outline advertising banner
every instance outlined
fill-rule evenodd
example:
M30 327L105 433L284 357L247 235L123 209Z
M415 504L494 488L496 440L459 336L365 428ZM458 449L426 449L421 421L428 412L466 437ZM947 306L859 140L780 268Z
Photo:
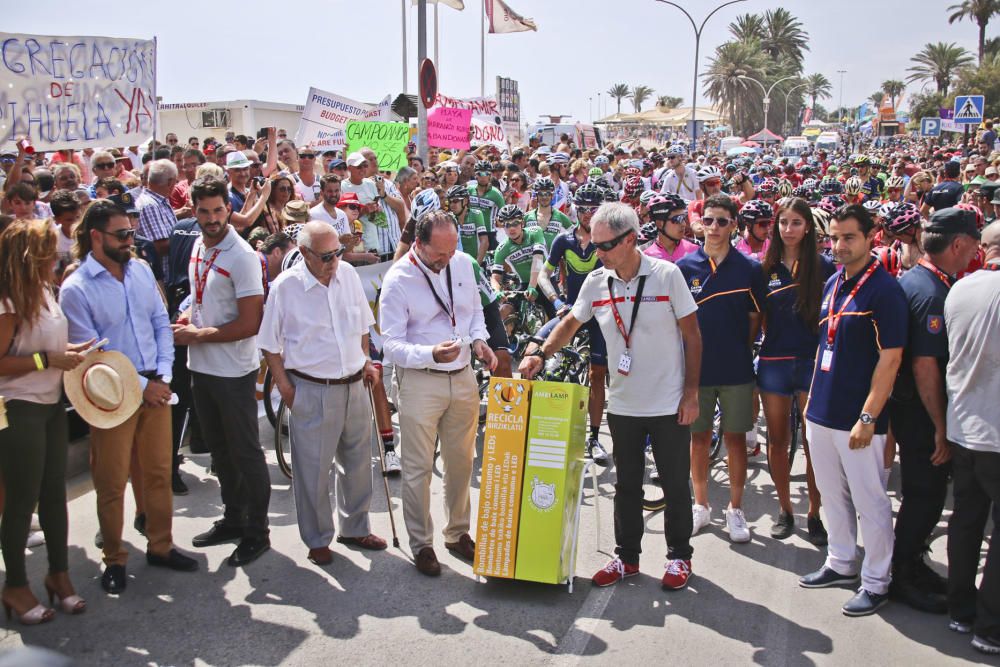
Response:
M17 142L25 135L37 151L106 147L121 147L141 144L153 135L156 107L156 65L155 42L151 40L89 36L49 36L0 33L0 145L6 149L14 149Z

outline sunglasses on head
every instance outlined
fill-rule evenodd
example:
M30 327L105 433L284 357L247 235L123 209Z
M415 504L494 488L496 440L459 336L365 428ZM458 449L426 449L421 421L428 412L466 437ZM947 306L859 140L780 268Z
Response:
M600 250L607 252L612 250L616 247L629 235L633 233L633 230L627 230L611 240L600 242L594 242L595 247Z
M709 226L713 224L717 224L720 228L727 226L733 221L729 218L702 217L702 222L704 226Z
M120 242L122 242L133 239L135 235L135 229L120 229L114 231L98 230L103 234L115 237Z
M319 259L325 264L331 263L334 259L342 256L346 251L345 247L342 246L334 251L320 254L310 248L304 248Z

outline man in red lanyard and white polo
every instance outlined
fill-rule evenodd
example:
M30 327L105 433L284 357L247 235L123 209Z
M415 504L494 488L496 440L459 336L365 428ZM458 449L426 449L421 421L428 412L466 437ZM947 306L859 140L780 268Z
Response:
M836 210L829 226L834 258L843 268L827 281L820 310L819 347L806 411L807 433L817 483L826 513L829 538L828 555L822 568L799 579L801 587L817 588L857 583L857 519L859 514L865 554L860 573L861 589L841 608L846 616L861 616L873 614L888 601L893 545L891 505L881 479L888 419L886 405L900 364L907 337L908 308L904 292L898 283L870 253L876 225L862 205L848 205Z

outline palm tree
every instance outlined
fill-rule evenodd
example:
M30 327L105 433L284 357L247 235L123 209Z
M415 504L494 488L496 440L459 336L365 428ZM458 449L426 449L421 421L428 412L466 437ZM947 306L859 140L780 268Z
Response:
M827 99L831 97L833 87L830 81L822 73L816 73L806 77L805 93L811 100L811 106L814 110L818 99Z
M885 98L885 93L881 90L879 90L870 95L868 99L873 104L876 109L880 108Z
M930 81L934 82L939 93L946 95L954 76L973 63L973 57L967 50L953 43L949 44L939 42L935 44L929 43L917 54L910 59L916 65L907 69L911 73L906 81Z
M654 90L644 85L638 85L630 92L628 96L631 100L633 104L634 110L637 113L641 112L641 106L643 102L653 95Z
M981 66L984 60L987 24L994 15L1000 14L1000 0L963 0L963 2L953 5L947 9L951 13L948 18L950 25L965 18L978 24L978 61Z
M903 92L905 88L904 82L896 80L886 80L881 85L881 91L890 98L893 108L895 108L899 97Z
M612 86L607 92L609 96L616 99L617 105L617 113L621 114L621 101L629 96L630 92L627 84L620 83Z
M809 50L808 41L808 35L802 27L802 23L787 10L783 8L768 10L764 13L764 20L765 36L760 40L762 49L774 60L787 59L793 62L796 70L800 70L804 56L804 52Z
M673 109L678 107L683 103L683 98L672 96L664 95L657 98L657 102L656 103L657 107L661 107L667 110Z
M706 86L706 94L731 122L734 128L745 133L757 131L763 119L762 104L762 91L755 83L741 77L748 76L762 80L766 78L766 73L769 62L768 56L761 51L758 42L727 42L718 47L703 78Z
M761 15L748 13L739 16L729 27L731 34L740 42L762 41L765 36L764 23Z

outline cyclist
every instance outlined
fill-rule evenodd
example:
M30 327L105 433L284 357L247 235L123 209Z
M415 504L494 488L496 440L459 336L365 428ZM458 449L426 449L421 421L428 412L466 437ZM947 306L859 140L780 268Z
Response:
M603 193L594 186L585 185L580 187L574 195L578 219L577 225L555 238L539 277L539 286L558 314L565 314L575 301L586 276L601 264L590 238L590 221L594 213L603 201ZM608 454L598 440L598 435L603 416L607 373L607 362L605 341L595 320L591 320L582 326L589 333L590 359L590 371L589 375L590 395L589 401L590 433L587 445L587 455L599 465L606 466L608 462ZM562 265L567 298L562 300L552 281L553 272ZM554 318L535 335L543 340L558 322L558 318ZM529 346L526 354L530 354L533 347Z
M552 181L554 185L554 193L552 202L552 206L564 213L568 213L571 200L571 195L568 183L565 181L568 175L569 165L569 157L566 153L560 152L556 152L551 154L547 160L549 168L549 177Z
M685 201L677 195L670 194L666 195L661 194L653 198L649 203L650 217L656 228L657 232L656 239L643 250L644 254L667 261L674 262L698 249L698 245L686 239L685 235L690 210Z
M864 199L863 194L863 181L857 176L853 176L848 178L844 185L844 198L848 204L860 204Z
M456 219L459 233L461 247L464 252L474 258L480 265L483 261L489 246L489 232L485 221L480 210L473 209L469 206L470 198L468 187L460 185L453 185L446 193L448 209Z
M494 265L492 269L491 281L494 289L501 293L504 302L499 309L504 320L510 317L515 308L504 293L503 280L508 272L515 274L519 283L519 290L527 292L524 296L529 302L536 302L538 295L538 278L545 256L545 241L540 228L524 228L523 214L516 205L505 205L499 212L497 218L498 228L504 229L507 237L499 246L494 256ZM543 298L540 303L550 319L556 314L553 306Z
M897 203L902 201L905 188L904 176L892 176L887 179L885 186L887 201Z
M489 241L489 250L496 250L498 243L497 232L495 226L497 213L506 203L500 191L492 185L492 166L488 160L480 160L475 163L475 180L468 183L467 187L469 194L469 207L480 212L486 224Z
M773 207L765 200L756 199L748 202L739 209L738 220L740 225L743 229L743 233L735 243L736 250L757 261L761 261L767 251L770 244L770 231L774 218Z
M559 234L572 227L572 220L563 213L552 206L555 185L549 177L540 177L531 184L536 207L525 214L524 219L524 229L540 228L545 239L546 252L550 248L554 239Z
M858 171L857 177L861 182L861 186L860 193L864 200L871 199L881 199L884 186L883 182L873 173L872 166L872 161L868 156L860 155L854 161L854 165Z
M794 518L790 496L789 427L793 396L801 417L804 413L818 342L818 326L823 286L835 270L832 260L818 252L816 220L807 202L797 197L782 201L776 213L778 228L764 256L762 270L766 284L764 315L764 337L758 360L757 382L763 402L768 436L767 456L780 507L779 515L771 530L771 537L784 540L794 532ZM809 503L807 522L809 541L818 546L826 545L827 535L819 514L820 500L807 447L803 441L807 464L807 484Z
M686 164L684 160L687 154L686 149L681 144L676 144L669 147L666 153L667 163L660 177L661 186L659 191L663 194L676 194L688 201L696 199L699 191L698 177L694 168Z
M764 179L757 185L756 192L756 199L767 203L773 207L778 196L778 182L774 179L769 177Z

